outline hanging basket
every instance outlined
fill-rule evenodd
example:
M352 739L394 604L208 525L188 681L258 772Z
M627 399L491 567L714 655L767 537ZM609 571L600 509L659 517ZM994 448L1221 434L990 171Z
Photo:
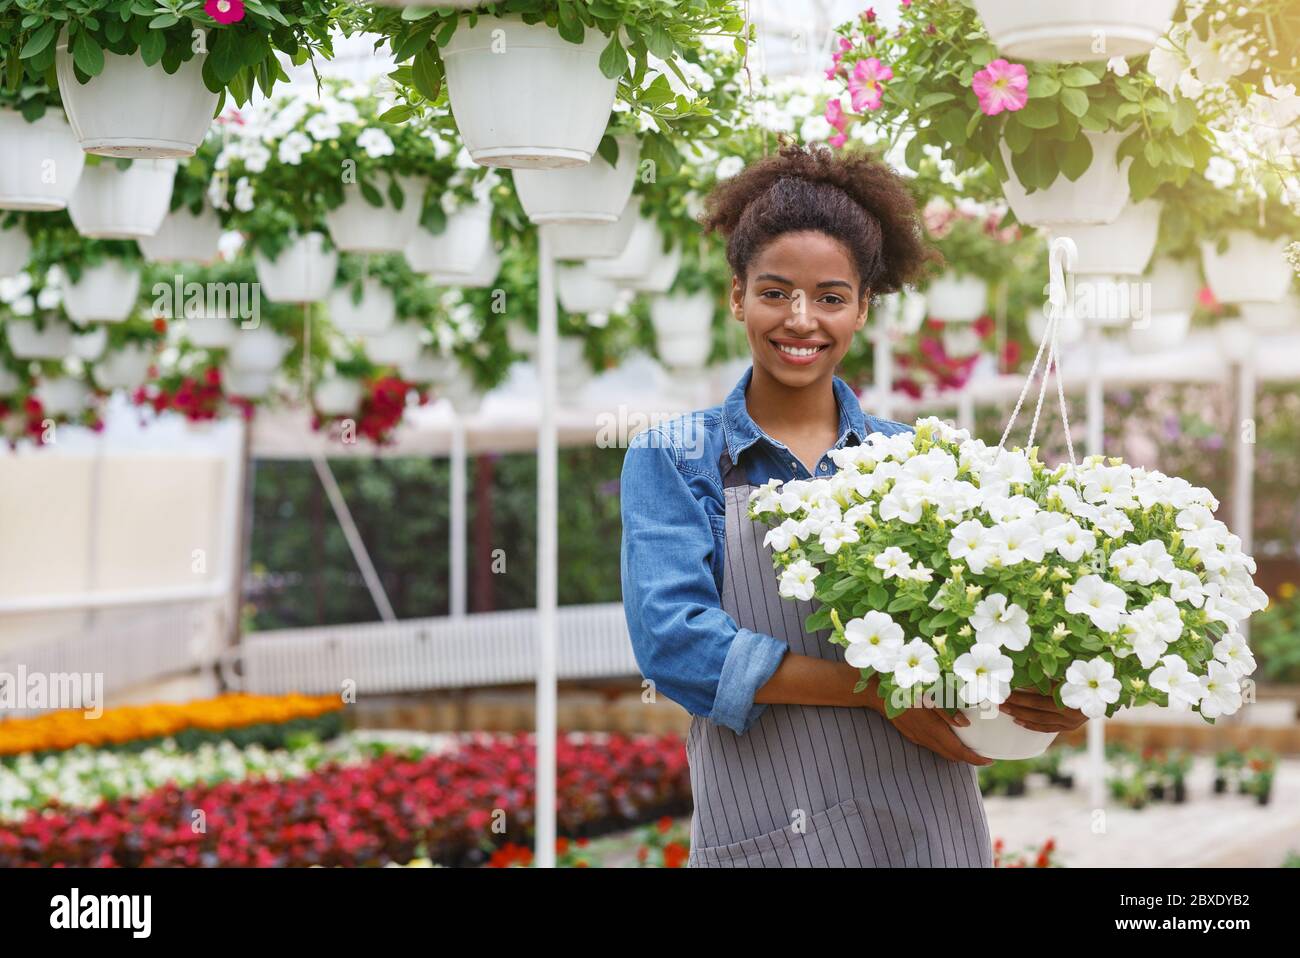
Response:
M0 228L0 278L12 276L24 269L28 262L32 245L31 240L20 224L5 228Z
M437 271L426 274L428 281L434 285L464 288L487 288L492 286L498 276L501 265L500 255L490 241L486 248L480 255L479 262L467 273L458 273Z
M539 345L537 334L530 329L520 320L511 320L506 327L506 335L507 343L512 352L522 354L531 361L535 361L538 355Z
M363 348L368 358L377 365L401 367L418 359L422 350L421 327L411 322L398 322L382 333L364 335L363 340Z
M126 170L119 170L116 165L107 162L85 168L68 205L68 212L77 231L85 237L105 239L137 239L154 235L161 227L170 205L176 170L176 160L135 160Z
M948 273L936 277L924 293L928 315L942 321L956 323L970 323L985 314L988 298L988 283L979 277L968 275L959 275Z
M188 157L194 155L212 123L220 95L206 88L202 75L206 53L195 55L169 75L159 63L148 67L138 54L121 55L105 51L103 71L84 84L78 82L66 43L59 44L56 56L56 70L60 95L73 130L84 151L107 156L151 159Z
M1179 345L1186 340L1190 327L1192 314L1190 310L1171 310L1169 311L1153 311L1148 320L1138 321L1128 328L1127 339L1130 348L1136 352L1151 353L1163 351Z
M206 202L197 215L184 207L167 213L158 231L152 237L138 237L137 243L146 260L152 263L210 263L218 257L222 226L216 212Z
M238 320L232 320L224 309L218 308L210 314L203 310L194 312L186 311L184 317L183 336L191 344L197 347L207 349L227 349L232 345L239 330Z
M417 358L400 366L399 370L403 378L411 382L422 383L445 383L451 378L458 367L455 358L425 350Z
M239 328L227 354L230 368L239 372L265 374L273 374L293 346L293 341L264 326L251 329Z
M220 369L224 391L229 395L252 399L262 398L269 393L274 382L275 370L255 371L237 368L227 361Z
M657 295L650 302L651 319L656 335L656 344L661 362L668 367L679 369L698 369L704 366L711 350L715 300L708 292L701 291L693 294Z
M624 281L621 285L634 291L655 294L667 293L672 287L676 279L682 260L681 246L674 244L667 253L659 252L649 272L640 278ZM592 264L604 262L600 260L592 260Z
M82 331L72 327L70 355L85 362L94 362L102 357L107 347L108 336L106 326L96 324Z
M636 215L630 204L616 222L605 224L579 224L557 223L539 227L548 237L552 257L556 260L613 258L619 256L628 246L636 220Z
M1292 292L1278 302L1243 302L1239 306L1242 317L1249 328L1261 333L1280 333L1293 331L1300 326L1300 295Z
M428 181L422 178L403 176L396 178L403 193L403 202L400 208L392 205L385 188L380 189L383 199L383 206L374 206L363 196L359 184L345 184L343 204L325 214L325 221L333 245L342 252L363 253L400 253L407 247L415 233L420 218L423 200Z
M330 320L335 329L346 335L373 335L382 333L390 329L396 320L396 307L394 293L375 278L366 278L362 281L360 299L354 302L352 285L334 287L326 303Z
M618 219L631 197L638 165L640 144L631 134L617 137L618 151L617 164L611 165L597 153L587 165L555 170L515 170L513 176L517 194L525 212L534 224L559 223L578 223L589 224L612 223Z
M82 174L86 157L68 123L58 109L50 109L39 119L29 124L17 110L0 108L0 174L0 210L52 211L65 209Z
M44 413L53 416L76 416L88 407L91 394L89 387L78 379L66 376L57 376L39 381L34 390L35 397L40 402Z
M1139 275L1145 271L1155 250L1160 219L1161 206L1158 201L1148 199L1138 204L1126 204L1116 219L1112 223L1088 225L1082 224L1051 231L1052 236L1067 235L1075 241L1079 252L1078 274L1095 274Z
M8 369L0 366L0 397L7 397L16 393L22 388L23 384L22 380L15 374Z
M464 207L449 215L442 233L435 234L418 225L405 249L407 264L418 273L468 274L481 264L492 247L491 230L492 204L484 202Z
M1196 260L1177 260L1167 256L1157 257L1143 279L1149 284L1151 307L1153 312L1185 311L1189 313L1195 309L1202 284Z
M617 80L603 76L598 60L609 39L594 29L586 29L582 43L571 44L545 23L525 24L518 16L498 17L481 14L473 27L463 19L441 52L453 117L472 159L480 165L527 169L558 169L590 163L607 125L617 89Z
M592 377L592 371L584 356L584 341L581 337L561 335L557 337L556 362L557 397L562 403L573 404L578 400Z
M586 266L558 266L556 272L557 293L560 305L566 312L576 314L603 313L609 312L616 305L620 291L614 282L595 276Z
M18 360L61 360L72 352L72 327L64 321L47 317L39 330L34 320L10 318L0 325L6 335L10 350Z
M666 255L662 248L663 237L654 221L639 214L635 219L629 240L620 254L611 258L590 260L588 266L593 274L638 291L665 292L670 288L680 264L680 249L675 246Z
M296 238L272 260L255 250L253 258L261 292L274 302L303 304L317 302L325 298L332 288L338 265L338 251L325 247L325 237L320 232L312 232Z
M1130 196L1127 175L1132 158L1126 156L1120 164L1116 163L1117 151L1124 133L1083 131L1093 150L1093 161L1077 180L1071 181L1062 172L1049 187L1029 193L1024 190L1015 174L1010 149L1003 140L999 146L1010 177L1002 183L1004 195L1016 218L1025 225L1062 232L1073 226L1113 222L1121 213Z
M147 379L153 356L151 348L139 343L129 343L103 357L94 368L94 377L97 384L106 389L134 389L144 384Z
M974 0L974 6L993 41L1004 56L1016 59L1061 62L1084 62L1147 54L1168 28L1177 0L981 0Z
M1288 238L1268 239L1244 230L1234 230L1226 234L1227 248L1219 254L1215 240L1204 240L1201 247L1204 268L1207 281L1217 300L1222 303L1269 302L1276 303L1282 300L1290 287L1293 271L1285 256Z
M484 397L483 392L477 387L472 378L464 369L457 367L454 373L442 386L441 393L448 401L457 415L462 417L476 414L480 410Z
M330 376L319 381L312 391L313 403L317 411L326 416L353 416L359 411L363 394L361 383L357 380L339 376Z
M70 319L78 323L100 322L115 323L124 321L130 317L136 307L141 283L140 271L120 259L112 258L83 270L79 281L66 283L63 291L64 307Z

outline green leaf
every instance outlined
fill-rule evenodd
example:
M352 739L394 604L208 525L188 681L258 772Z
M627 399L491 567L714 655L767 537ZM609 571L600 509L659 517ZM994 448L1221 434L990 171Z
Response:
M1079 136L1058 146L1057 159L1062 173L1072 182L1077 181L1090 166L1093 159L1093 150L1087 137Z
M669 59L675 51L675 45L671 35L661 23L655 21L644 38L649 51L659 58L665 60Z
M1061 87L1061 83L1056 77L1049 74L1039 73L1030 77L1027 89L1027 93L1030 99L1053 96Z
M29 59L48 47L57 32L59 24L52 20L46 23L32 34L22 48L19 54L19 59Z
M157 63L162 57L166 47L166 38L162 32L151 30L144 38L140 45L141 58L146 65L151 66Z
M602 74L606 77L615 79L622 76L626 72L628 65L628 60L624 49L616 32L610 35L609 42L602 51L599 58L599 64Z
M1055 101L1048 99L1031 100L1027 101L1027 105L1015 114L1020 123L1031 129L1046 129L1056 124L1058 120L1058 109Z
M358 180L358 185L363 197L371 206L380 207L384 205L382 195L373 185L366 181Z
M1086 67L1078 64L1069 67L1062 73L1061 80L1067 87L1081 87L1094 85L1099 82L1099 77Z
M619 149L617 142L614 137L607 134L601 139L597 149L598 154L612 167L617 164Z
M412 81L417 91L431 101L436 100L440 92L443 74L443 69L440 59L426 46L416 54L412 64Z
M1171 129L1178 136L1182 136L1193 126L1197 119L1195 106L1193 102L1183 98L1179 98L1174 105L1171 120Z
M956 99L955 95L951 93L943 91L936 91L925 95L916 105L917 111L923 111L928 109L933 106Z
M400 104L391 108L379 117L380 122L397 124L403 122L415 114L415 109L411 106L407 104Z
M73 56L75 65L86 75L92 77L99 75L104 66L104 56L102 50L85 29L81 29L73 43Z
M1081 117L1089 110L1089 96L1081 90L1076 88L1065 88L1061 91L1060 99L1063 106L1076 117Z

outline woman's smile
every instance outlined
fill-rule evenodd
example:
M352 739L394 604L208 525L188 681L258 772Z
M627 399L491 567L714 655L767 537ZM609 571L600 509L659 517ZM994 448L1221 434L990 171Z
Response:
M769 337L768 341L783 361L793 365L804 366L816 362L831 344L830 342L780 337Z

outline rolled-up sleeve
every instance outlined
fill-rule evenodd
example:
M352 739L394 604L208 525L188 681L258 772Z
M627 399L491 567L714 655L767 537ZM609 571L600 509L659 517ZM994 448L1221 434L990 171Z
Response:
M742 628L723 610L712 569L715 542L708 513L692 491L678 465L678 452L663 429L652 428L639 433L630 444L623 465L620 487L622 523L621 570L623 602L634 655L641 672L661 692L691 712L743 734L767 707L754 702L755 693L773 676L789 645L770 635Z

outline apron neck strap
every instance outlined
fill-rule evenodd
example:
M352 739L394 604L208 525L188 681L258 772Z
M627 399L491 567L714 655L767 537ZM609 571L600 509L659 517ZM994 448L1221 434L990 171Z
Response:
M724 448L719 459L719 471L722 477L723 489L738 486L750 485L743 469L733 462L728 451Z

